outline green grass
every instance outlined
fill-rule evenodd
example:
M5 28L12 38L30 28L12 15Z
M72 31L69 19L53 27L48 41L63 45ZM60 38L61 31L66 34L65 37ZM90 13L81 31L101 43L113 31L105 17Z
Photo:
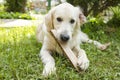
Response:
M35 18L30 15L31 14L25 13L13 12L9 12L1 11L0 14L0 19L21 19L34 20Z
M87 71L79 73L74 70L76 69L74 69L66 58L57 54L53 55L55 59L56 63L57 70L56 75L52 75L47 78L44 78L41 76L43 68L43 65L39 57L38 56L40 49L42 45L38 43L37 42L35 36L35 29L36 27L32 26L34 27L29 27L9 28L0 28L0 80L120 80L120 28L115 28L115 32L106 32L99 30L95 32L89 32L91 38L94 39L95 39L103 43L111 41L110 42L112 43L110 47L107 50L103 51L98 50L93 44L83 44L81 45L83 49L85 49L86 52L90 61L90 65Z

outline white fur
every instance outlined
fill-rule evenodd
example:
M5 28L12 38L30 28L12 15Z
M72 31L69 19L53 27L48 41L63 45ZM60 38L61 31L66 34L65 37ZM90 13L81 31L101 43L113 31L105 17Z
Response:
M86 70L87 69L89 65L89 61L84 50L80 48L80 43L82 42L86 42L90 43L94 42L94 44L98 46L98 47L103 45L96 41L90 40L89 39L85 33L81 32L80 27L80 25L84 23L86 21L86 17L83 14L81 10L77 7L75 7L68 3L63 3L50 10L48 14L45 16L45 20L44 21L37 29L37 37L38 41L42 43L43 44L42 48L40 52L40 56L45 67L44 66L43 75L46 76L47 76L52 73L55 72L56 68L55 67L55 63L54 58L50 55L54 52L52 51L55 51L61 54L63 53L59 46L51 35L50 32L51 29L55 29L57 32L56 36L59 41L61 41L60 38L60 34L64 33L70 36L69 42L68 40L66 43L66 45L68 45L78 57L78 62L79 66L82 70ZM62 22L58 22L57 19L58 17L62 18ZM73 19L76 21L72 24L70 22L70 20Z

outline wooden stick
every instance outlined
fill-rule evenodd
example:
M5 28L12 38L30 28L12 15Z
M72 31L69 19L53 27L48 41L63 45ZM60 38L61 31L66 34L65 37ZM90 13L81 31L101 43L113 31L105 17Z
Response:
M77 58L70 48L66 45L61 43L60 40L59 42L55 36L56 32L55 30L51 30L51 34L52 34L56 41L59 45L64 53L70 61L74 67L78 72L80 71L77 64L78 59Z

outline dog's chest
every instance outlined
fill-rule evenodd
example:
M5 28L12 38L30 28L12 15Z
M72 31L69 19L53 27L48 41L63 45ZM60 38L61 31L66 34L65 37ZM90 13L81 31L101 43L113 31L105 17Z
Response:
M56 52L60 53L58 54L63 54L63 52L59 44L56 42L56 46L54 47ZM74 41L70 41L67 45L72 49L74 47L76 46L74 45L78 45L77 44L75 40Z
M63 52L60 46L60 44L59 46L57 42L56 44L55 49L56 52L62 55L63 55Z

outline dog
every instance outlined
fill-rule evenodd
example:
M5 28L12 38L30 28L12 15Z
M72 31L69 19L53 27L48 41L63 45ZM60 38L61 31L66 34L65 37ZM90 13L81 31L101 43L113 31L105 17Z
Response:
M56 69L55 65L55 61L51 54L55 51L58 53L63 54L62 50L61 49L57 43L54 39L50 32L53 29L55 29L57 33L56 34L56 38L61 42L64 44L68 45L77 57L78 59L78 64L80 68L84 71L88 68L89 64L89 59L88 59L86 54L84 50L80 48L80 44L83 42L93 43L96 46L100 49L103 50L107 48L107 45L104 45L97 41L96 41L89 39L87 35L81 31L80 26L84 23L86 22L86 18L82 12L82 11L79 7L75 7L72 5L68 3L63 3L51 9L46 15L44 20L43 23L38 26L37 31L37 39L41 44L42 42L42 47L40 51L40 56L43 63L44 63L43 76L47 76L51 74L51 73L55 73Z

